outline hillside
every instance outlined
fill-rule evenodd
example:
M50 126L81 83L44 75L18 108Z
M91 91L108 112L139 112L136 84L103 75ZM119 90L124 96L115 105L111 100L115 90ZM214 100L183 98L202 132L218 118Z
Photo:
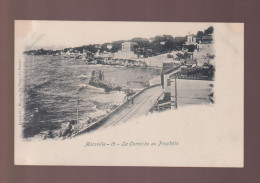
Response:
M168 58L167 56L168 54L173 55L176 59L176 54L180 51L172 51L171 53L167 53L151 57L141 59L137 59L145 62L147 62L145 63L149 66L158 67L162 67L162 63L167 62L172 62L173 60L173 58Z
M178 37L174 37L171 35L159 35L148 39L149 38L136 37L129 40L120 40L112 42L108 42L103 44L95 44L85 45L77 47L71 48L65 48L61 50L47 50L43 49L33 50L29 50L24 52L25 54L44 55L61 55L67 52L71 53L82 54L83 50L93 53L91 54L102 53L109 53L114 54L119 52L122 48L122 43L127 42L131 42L135 43L131 48L132 53L139 57L143 59L139 59L144 61L150 66L161 66L162 62L173 60L167 57L168 54L176 55L177 52L182 50L187 40L188 36ZM200 66L208 60L207 54L209 53L214 56L214 50L211 44L208 46L203 46L199 52L195 50L194 55L194 60L196 57ZM198 31L197 35L197 39L195 44L199 44L200 40L204 39L203 36L214 33L214 29L212 26L207 29L203 31ZM188 49L190 53L194 51L192 50Z

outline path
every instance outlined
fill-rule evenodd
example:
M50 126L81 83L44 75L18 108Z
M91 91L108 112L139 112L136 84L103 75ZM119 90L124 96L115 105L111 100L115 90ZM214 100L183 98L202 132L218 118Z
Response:
M106 117L102 119L98 122L91 125L88 128L84 129L73 136L75 136L80 135L87 132L94 130L108 127L109 126L115 126L115 125L124 123L128 121L148 114L150 109L157 99L162 93L162 89L160 85L158 85L146 89L141 92L135 96L133 98L133 103L131 99L120 107L115 111L110 114Z
M150 109L156 100L161 94L162 93L162 89L161 86L157 86L155 87L149 88L139 95L133 98L133 105L131 99L130 101L125 107L120 110L115 114L108 119L100 128L102 128L113 125L112 126L116 125L120 123L125 123L125 122L135 118L137 118L141 116L146 115L148 114Z

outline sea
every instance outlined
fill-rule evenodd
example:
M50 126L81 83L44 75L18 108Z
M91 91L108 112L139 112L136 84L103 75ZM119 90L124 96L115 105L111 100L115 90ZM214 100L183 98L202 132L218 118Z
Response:
M78 110L78 116L80 123L84 123L96 121L124 102L126 98L126 93L123 91L115 91L107 92L102 88L95 87L88 84L93 70L103 70L105 82L120 86L125 89L131 89L137 91L143 89L148 85L150 80L160 76L161 69L157 68L126 67L122 66L98 65L88 65L84 60L67 59L57 56L39 56L25 55L24 64L24 113L23 134L24 138L27 138L36 136L47 131L62 129L62 124L77 119L77 108Z

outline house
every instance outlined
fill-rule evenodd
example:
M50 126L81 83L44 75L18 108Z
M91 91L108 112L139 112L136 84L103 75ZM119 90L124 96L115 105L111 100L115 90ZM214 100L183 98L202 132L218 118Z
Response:
M191 85L195 86L198 80L204 80L211 81L214 76L214 70L213 66L205 63L202 67L197 67L197 60L187 59L180 64L172 62L165 63L164 62L162 66L161 79L161 83L163 91L163 95L161 100L155 106L161 109L176 109L177 107L177 90L180 91L179 84L178 86L177 82L185 83L189 83ZM189 92L186 97L192 98L190 99L195 101L194 97L195 98L193 93L189 94ZM200 91L198 90L200 89L196 90L196 96ZM186 87L185 89L187 88L185 85L182 85ZM206 93L204 92L203 96ZM206 95L205 99L208 96ZM207 85L208 81L206 84ZM182 95L183 97L183 92Z
M208 35L203 35L201 39L201 44L212 44L213 42L213 35L211 34L206 34Z
M107 47L107 49L111 50L113 46L111 45L113 44L108 44Z
M103 58L104 59L112 59L114 55L112 53L104 51L105 52L99 53L99 57Z
M160 102L159 106L166 109L167 108L176 109L177 107L176 82L177 77L179 72L181 72L180 68L181 66L181 64L171 63L163 63L163 66L161 76L161 83L163 90L163 98Z
M117 59L137 59L138 57L139 56L135 54L133 50L134 50L134 46L138 44L134 42L125 42L123 43L122 44L122 49L119 51L115 53L114 54L114 58Z
M94 54L91 52L87 50L83 49L82 59L85 60L93 60L94 58Z
M213 34L208 34L200 36L198 36L191 34L193 35L189 35L187 36L187 40L184 45L184 46L193 45L195 45L198 50L203 47L201 46L205 44L207 45L208 44L212 44L213 42Z
M186 59L185 61L184 59L184 63L189 69L189 67L193 67L197 66L197 61L195 60L190 59Z
M162 71L161 76L161 83L164 95L164 100L166 101L170 101L171 99L172 82L170 76L174 75L180 72L180 68L181 66L180 64L172 63L163 63Z
M125 52L130 52L134 50L134 46L138 44L134 42L125 42L123 43L122 44L122 51Z
M161 83L164 95L164 100L166 101L170 101L175 100L171 98L174 96L175 86L173 86L176 78L182 75L182 74L186 74L187 69L197 66L197 61L189 59L186 59L182 64L174 62L167 63L163 63L161 75Z
M187 40L185 44L186 45L196 45L197 44L196 40L197 42L197 37L196 36L192 34L193 35L189 35L187 36Z
M199 37L197 37L197 41L200 45L203 44L212 44L213 42L213 34L205 34L207 35L203 35Z

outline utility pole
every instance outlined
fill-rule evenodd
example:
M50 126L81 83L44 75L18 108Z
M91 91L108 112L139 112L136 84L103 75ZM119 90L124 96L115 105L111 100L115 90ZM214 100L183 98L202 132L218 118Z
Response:
M79 109L79 104L78 93L77 96L77 120L76 118L77 122L78 125L79 122L79 113L78 115Z
M171 88L171 109L177 109L177 75L175 74L173 80L172 78L170 82Z
M31 72L34 72L35 62L35 55L33 51L32 53L33 57L32 68Z
M177 110L177 74L175 77L175 107Z

